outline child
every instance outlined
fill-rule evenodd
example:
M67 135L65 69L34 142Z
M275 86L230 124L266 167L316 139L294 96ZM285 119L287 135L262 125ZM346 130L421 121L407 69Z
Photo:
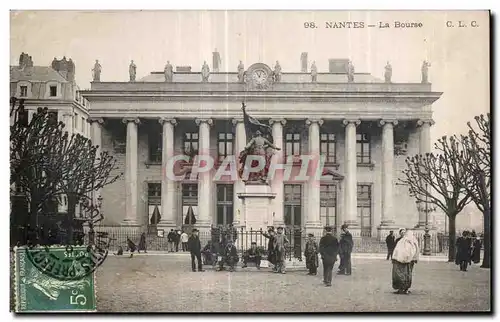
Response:
M307 267L309 271L308 275L317 275L318 259L318 245L316 242L313 234L308 234L309 239L308 240L306 244L305 249L304 255L306 259L306 267Z

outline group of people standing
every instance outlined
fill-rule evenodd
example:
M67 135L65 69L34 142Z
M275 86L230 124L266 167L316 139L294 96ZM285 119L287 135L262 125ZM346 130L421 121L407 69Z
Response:
M268 231L268 233L261 232L265 238L269 239L268 244L268 256L267 260L272 266L272 271L275 273L279 273L286 274L286 263L285 259L286 255L286 249L289 244L289 240L283 232L283 227L277 227L276 233L272 226Z
M183 251L188 251L188 234L185 232L180 230L174 231L174 229L171 229L167 236L168 246L168 252L178 252L179 250L179 244L181 244L182 250Z
M319 247L313 234L309 234L304 253L306 260L306 266L309 271L307 275L317 275L317 269L319 265L319 255L321 256L323 265L323 284L328 287L331 286L333 268L338 256L340 259L340 263L337 275L351 275L351 257L353 246L353 241L351 233L348 230L348 226L345 224L341 226L341 231L340 241L334 236L332 227L326 226L324 235L320 240Z
M455 263L460 266L460 271L467 271L467 267L472 264L473 261L476 264L480 262L480 253L482 245L481 238L477 236L475 232L464 231L461 237L457 238L456 243L456 259Z

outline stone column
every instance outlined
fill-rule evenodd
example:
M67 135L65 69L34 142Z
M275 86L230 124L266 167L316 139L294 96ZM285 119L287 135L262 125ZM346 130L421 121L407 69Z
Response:
M175 198L176 194L175 181L167 179L167 166L168 162L174 155L174 126L177 124L176 119L160 117L159 122L163 126L162 143L162 168L161 175L162 173L161 190L161 219L157 226L167 226L176 227Z
M431 119L423 119L417 121L417 125L420 129L419 150L419 154L424 155L431 152L431 145L430 128L435 122ZM419 211L419 218L417 228L425 228L426 222L426 215L425 211Z
M102 118L88 118L86 122L90 123L91 128L90 133L90 137L93 145L95 145L99 146L97 153L99 155L102 148L102 126L104 123L104 119Z
M353 228L360 227L357 218L357 170L356 147L356 127L361 123L360 120L348 120L346 119L342 121L346 128L345 133L345 187L345 196L344 203L345 201L344 214L344 222L348 225L352 233L355 233Z
M121 121L126 124L127 128L126 156L125 173L126 208L125 217L123 223L125 225L137 225L137 213L138 197L137 182L138 160L138 124L141 122L136 118L125 118Z
M393 193L394 153L394 127L399 122L396 120L380 120L380 126L382 126L382 167L381 172L382 178L382 207L381 226L394 226L395 222L393 204Z
M309 153L312 159L309 164L309 180L307 184L307 189L308 193L307 198L308 204L306 215L306 230L311 230L311 233L316 234L321 231L320 208L320 177L316 176L316 174L320 161L320 127L323 123L323 120L319 119L307 119L305 124L309 126L309 139L308 143L309 147Z
M203 228L209 227L212 222L211 214L212 204L211 199L212 179L211 172L198 173L198 217L197 226ZM196 124L199 126L199 155L203 155L210 156L210 128L213 124L213 119L195 119Z
M238 193L245 193L245 185L243 181L238 177L234 183L233 212L233 226L239 226L244 225L245 219L240 217L243 212L243 204L242 199L238 198ZM233 119L232 122L235 127L234 151L235 161L236 165L240 164L238 158L240 152L245 148L246 144L246 135L244 123L242 117L237 119ZM237 169L237 166L234 168Z
M272 207L272 212L274 215L273 222L274 226L284 226L284 195L283 170L276 170L274 176L271 181L271 191L276 194L276 198L271 201ZM274 151L276 160L280 164L284 164L283 156L284 152L283 139L283 127L286 123L286 119L272 119L268 121L272 128L272 134L274 142L274 145L281 149L280 151Z

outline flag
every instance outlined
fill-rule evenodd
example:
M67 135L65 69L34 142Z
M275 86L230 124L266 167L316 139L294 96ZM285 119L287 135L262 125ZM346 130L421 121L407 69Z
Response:
M262 134L262 136L267 138L273 144L272 130L271 126L264 124L260 122L256 119L247 114L245 108L246 107L244 103L242 103L243 118L247 140L248 141L253 137L258 129Z

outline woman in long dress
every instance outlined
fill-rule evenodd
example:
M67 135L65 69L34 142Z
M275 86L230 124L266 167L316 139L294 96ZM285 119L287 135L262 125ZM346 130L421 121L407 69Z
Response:
M417 240L414 237L411 231L404 230L399 232L403 235L395 247L392 259L393 266L392 277L392 287L396 290L395 294L410 294L409 290L412 284L412 276L414 264L417 263L420 251Z
M480 262L480 253L482 244L479 236L477 236L473 244L473 249L471 258L474 263L476 264Z

